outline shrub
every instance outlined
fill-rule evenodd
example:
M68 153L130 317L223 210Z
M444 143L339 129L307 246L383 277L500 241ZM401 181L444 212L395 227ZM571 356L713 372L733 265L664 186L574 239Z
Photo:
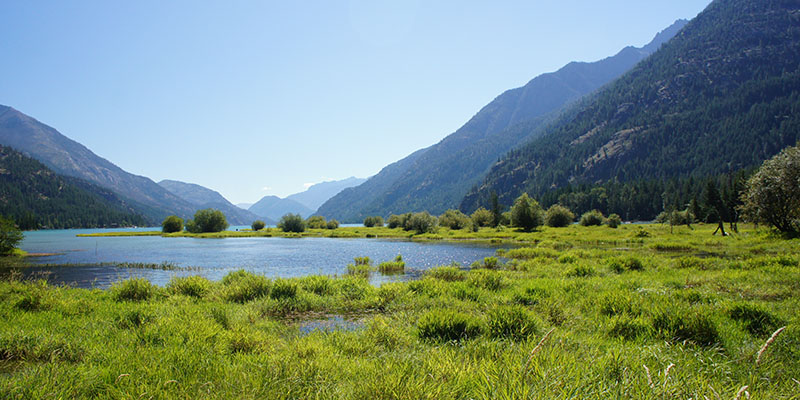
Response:
M491 211L490 211L482 207L472 213L471 218L474 224L480 227L487 227L493 225L494 217Z
M390 215L388 222L388 227L393 229L396 228L401 228L405 229L407 223L411 216L410 212L402 215Z
M603 224L605 219L602 213L598 210L593 210L587 212L582 215L579 222L581 226L599 226Z
M0 214L0 256L5 256L11 254L17 246L19 242L21 242L23 238L23 233L14 222L13 220L4 217Z
M460 230L466 228L471 227L472 221L469 217L460 211L459 210L449 209L438 218L439 225L447 227L454 230Z
M554 227L565 227L571 224L575 220L575 215L567 208L558 204L554 204L547 210L544 217L544 221L547 226Z
M184 295L192 297L201 298L205 296L211 289L211 283L208 279L198 276L190 276L188 277L173 277L168 284L168 288L172 293Z
M800 148L793 146L785 149L771 159L764 162L757 172L747 181L746 188L742 196L742 210L745 217L752 221L762 221L768 223L780 231L793 234L800 234L800 180Z
M297 233L306 231L306 225L302 217L298 214L288 213L282 217L277 226L280 229L284 232L295 232Z
M193 219L186 223L186 228L189 232L196 233L219 232L225 230L229 226L225 216L221 211L209 208L207 209L198 210L195 214Z
M542 225L543 223L543 212L538 202L530 198L527 193L524 193L516 199L511 209L511 220L512 226L518 227L526 231L530 231Z
M615 228L619 227L622 223L621 217L617 214L610 214L606 220L606 225L610 227L611 228Z
M184 227L184 220L179 217L174 215L170 215L163 220L162 225L162 233L170 233L181 232Z
M419 212L411 215L408 219L405 225L404 229L408 231L415 231L417 234L432 233L436 231L437 222L437 218L432 216L426 212Z
M731 307L728 313L733 320L739 321L744 324L745 329L753 335L762 336L768 335L775 331L782 322L781 320L763 308L751 303L739 303Z
M283 279L276 279L273 283L270 293L270 297L277 300L282 299L295 298L297 294L298 286L297 282L293 280Z
M340 225L338 221L334 219L332 219L328 221L326 225L327 229L333 230L334 229L338 229Z
M463 271L457 267L453 266L440 266L427 270L424 275L434 278L445 281L462 281L466 279L467 273Z
M500 305L488 312L488 332L491 337L509 339L516 341L521 341L526 339L530 336L538 333L540 329L540 322L528 311L524 307L517 305Z
M365 227L383 227L384 225L384 220L382 217L378 216L369 216L365 218L363 223Z
M266 224L264 221L260 220L255 220L251 225L252 230L254 231L258 231L265 228Z
M110 290L112 297L117 301L143 301L149 299L155 292L155 288L146 278L133 278L113 284Z
M482 333L482 328L479 320L474 316L467 314L450 310L434 310L426 313L418 320L417 324L419 338L442 342L466 340L478 336Z
M314 215L316 216L310 216L306 221L306 227L310 229L326 229L327 225L326 219L322 216Z

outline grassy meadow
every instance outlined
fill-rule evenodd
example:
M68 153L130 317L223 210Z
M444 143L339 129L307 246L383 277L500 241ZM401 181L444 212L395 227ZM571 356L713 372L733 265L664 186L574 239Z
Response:
M624 225L617 229L575 226L543 229L532 233L487 229L476 233L444 230L422 238L495 240L523 243L469 268L445 265L428 271L418 280L372 287L365 278L368 274L401 271L400 260L380 268L361 258L341 277L312 276L294 279L269 279L240 270L215 283L200 277L175 278L165 287L154 287L141 278L120 282L108 290L75 289L20 279L15 274L0 283L0 398L247 398L560 399L585 398L800 399L800 242L747 226L729 237L712 236L715 226L675 227L656 225ZM340 315L349 329L303 331L304 322L322 320ZM387 228L340 228L367 234L383 237Z

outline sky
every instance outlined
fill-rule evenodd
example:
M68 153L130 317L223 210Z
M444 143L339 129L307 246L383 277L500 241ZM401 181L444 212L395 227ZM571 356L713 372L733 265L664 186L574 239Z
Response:
M199 184L218 191L233 203L255 202L265 195L288 196L318 182L355 176L365 178L418 149L433 145L454 131L503 91L520 86L541 73L551 72L571 61L593 61L613 55L627 45L642 46L678 18L692 19L709 4L710 0L648 0L474 1L464 0L414 1L355 0L347 1L108 1L0 1L0 104L11 106L51 126L129 172L157 180L170 179Z

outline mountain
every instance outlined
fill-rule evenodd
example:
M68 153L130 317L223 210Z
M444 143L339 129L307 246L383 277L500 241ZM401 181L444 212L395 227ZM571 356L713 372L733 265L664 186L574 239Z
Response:
M339 220L346 223L361 223L367 215L377 215L368 208L378 195L386 191L404 172L410 168L413 164L428 148L418 150L402 159L385 167L377 174L358 186L342 190L341 192L327 201L317 210L316 214Z
M536 137L542 128L558 116L565 106L609 83L648 56L676 34L688 21L679 20L656 36L651 42L642 48L626 47L615 55L596 62L572 62L555 72L541 75L528 82L525 86L504 92L483 108L462 127L411 160L401 160L390 175L371 178L373 188L348 193L344 192L321 207L318 213L330 217L336 217L349 222L360 219L367 215L382 215L425 210L436 214L457 206L471 187L480 182L495 161L508 151ZM359 198L357 202L347 201L344 197L349 195L348 199Z
M237 203L236 206L244 210L248 210L254 203Z
M800 3L793 1L765 0L755 2L743 0L715 0L672 40L615 82L574 107L546 129L542 136L509 153L495 164L482 183L465 196L460 208L467 212L488 203L492 192L498 193L502 204L508 205L522 192L554 202L553 193L561 193L568 197L602 195L609 211L642 219L653 218L653 206L642 212L632 201L651 184L673 180L689 183L702 177L727 174L755 166L800 139ZM647 201L661 208L661 195L671 194L666 190L655 194Z
M341 180L324 182L312 185L306 191L290 195L285 198L293 200L303 205L312 210L316 210L325 202L345 189L365 183L366 179L352 177Z
M18 152L9 147L0 145L0 214L13 218L22 229L55 228L88 228L145 225L145 218L135 213L132 206L118 197L111 191L78 179L60 176L41 163Z
M249 225L260 217L248 211L235 206L217 192L199 185L172 180L161 180L158 185L186 201L198 209L213 208L222 211L225 215L229 223L233 225ZM264 221L270 223L275 221Z
M137 210L142 212L151 223L160 223L165 216L173 213L186 218L194 213L194 209L190 204L161 187L146 177L130 174L107 160L98 156L82 145L66 137L54 129L10 107L0 105L0 144L10 146L26 155L38 160L58 174L80 178L111 190L137 204Z
M249 208L249 211L258 216L271 219L277 221L283 216L288 213L299 214L304 218L314 214L314 210L307 207L294 200L280 198L276 196L265 196L260 200Z

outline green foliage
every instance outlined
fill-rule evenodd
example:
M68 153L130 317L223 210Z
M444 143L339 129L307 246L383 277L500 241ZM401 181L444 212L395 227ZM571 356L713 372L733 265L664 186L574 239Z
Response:
M793 146L785 149L772 158L764 162L755 174L747 181L746 190L742 196L743 203L742 210L749 220L768 223L779 231L796 235L800 233L800 148Z
M680 306L674 305L671 307L664 307L654 316L652 324L654 329L665 339L679 342L684 340L688 340L700 345L707 346L711 346L720 343L720 334L716 324L706 310L692 310Z
M363 224L366 227L383 227L384 225L384 219L380 216L369 216L364 219Z
M458 210L450 209L438 217L438 221L439 225L452 229L457 230L468 228L472 226L472 221L469 216L466 215Z
M399 215L390 215L387 226L392 229L397 228L405 228L406 224L411 217L410 213Z
M534 335L538 334L540 330L541 322L535 317L525 308L519 305L500 305L488 311L487 331L489 335L494 338L509 339L515 341L523 341Z
M164 219L161 225L163 233L172 233L179 232L183 231L184 225L184 220L179 217L174 215L170 215Z
M260 220L255 220L251 225L252 230L254 231L258 231L265 228L266 227L266 223L264 221Z
M223 296L227 301L239 303L244 303L267 296L270 292L271 286L270 280L263 276L250 273L243 270L239 270L228 274L223 278L222 282L225 287L223 292Z
M403 260L402 256L398 254L393 261L381 262L378 266L378 271L385 274L402 273L405 269L405 263Z
M419 212L411 215L406 222L404 228L407 231L414 231L418 234L431 233L435 233L437 226L437 218L432 216L426 212Z
M12 252L22 240L24 236L13 220L0 215L0 256L5 256L11 254Z
M616 337L620 337L629 340L633 340L644 337L649 337L652 333L653 329L650 323L641 317L633 317L624 314L616 316L612 319L611 326L609 330L609 335Z
M306 225L302 217L298 214L288 213L282 217L278 223L277 227L284 232L295 232L297 233L306 231Z
M543 223L544 213L541 207L537 201L529 197L527 193L524 193L516 199L511 209L511 222L513 226L520 228L526 231L530 231L542 225Z
M170 281L167 287L171 293L183 295L198 298L203 298L210 292L212 284L208 279L198 276L191 276L187 277L173 277Z
M471 218L474 224L480 227L484 227L493 226L494 218L493 213L485 208L480 207L471 214Z
M194 219L187 222L186 227L187 231L194 233L198 233L221 232L228 228L228 223L224 214L219 210L208 208L210 209L202 209L197 211L194 216Z
M638 258L634 256L629 257L608 259L608 265L611 270L617 273L622 273L628 271L640 271L644 269L644 263Z
M605 222L607 226L611 228L615 228L619 227L622 223L621 217L617 214L613 214L609 215Z
M306 227L310 229L327 229L327 220L322 216L317 215L311 216L306 220Z
M112 298L118 301L145 301L155 294L156 289L146 278L132 278L118 283L115 283L110 290Z
M450 282L458 281L462 281L466 279L467 273L459 268L455 266L438 266L425 271L425 276Z
M733 320L739 321L744 324L745 329L752 334L763 337L769 335L777 329L783 322L773 314L763 307L750 303L737 303L730 308L728 313Z
M583 214L579 222L580 226L599 226L605 223L605 218L602 213L598 210L593 210Z
M570 225L575 219L575 215L567 208L559 204L555 204L550 206L546 212L544 217L544 221L547 226L554 227L565 227Z
M330 230L338 229L340 225L339 223L336 219L332 219L328 221L326 225L326 228Z
M270 293L270 297L277 300L282 299L291 299L297 297L298 288L298 284L295 280L283 279L276 279L273 283Z
M417 323L418 332L419 338L440 342L445 342L465 340L479 336L482 332L483 328L480 320L471 315L455 311L443 309L436 309L428 312L421 317Z

